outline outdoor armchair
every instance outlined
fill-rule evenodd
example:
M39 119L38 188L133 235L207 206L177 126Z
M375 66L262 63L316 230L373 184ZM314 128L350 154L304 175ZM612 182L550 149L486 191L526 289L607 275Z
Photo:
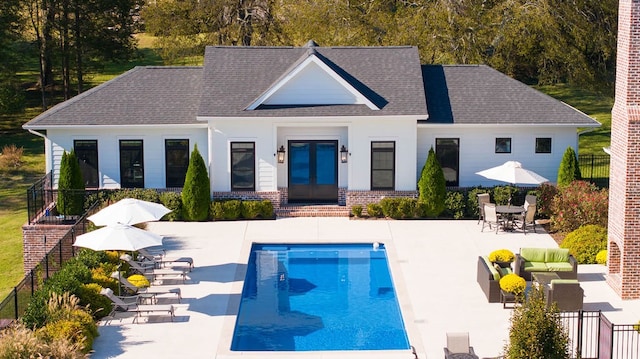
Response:
M551 280L550 285L546 285L544 289L547 306L551 306L555 302L559 311L577 311L583 309L583 303L584 291L578 280L566 279Z

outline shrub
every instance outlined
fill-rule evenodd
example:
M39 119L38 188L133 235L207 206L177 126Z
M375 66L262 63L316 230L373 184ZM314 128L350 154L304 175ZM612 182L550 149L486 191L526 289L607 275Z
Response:
M379 203L382 210L383 215L386 217L396 219L402 218L402 214L399 207L400 203L400 198L383 198Z
M606 250L607 246L607 229L597 225L587 225L581 227L567 235L561 243L559 247L568 249L571 254L575 257L578 263L583 264L591 264L596 263L596 255L602 250Z
M362 217L362 213L363 209L362 205L353 205L351 209L351 211L355 217Z
M507 249L498 249L500 250L495 250L490 253L488 257L489 261L492 262L512 262L515 260L515 256L513 252Z
M127 280L132 284L139 288L149 287L150 283L148 279L144 276L139 274L135 274L128 277Z
M5 145L2 149L0 156L0 169L18 169L22 164L22 158L24 150L22 146L18 148L16 145L12 144L10 145Z
M551 226L552 230L563 232L570 232L578 228L583 225L592 224L599 225L603 227L607 227L608 213L608 193L606 189L599 189L594 185L588 182L582 181L574 181L571 186L559 187L559 191L552 201L552 207Z
M564 187L570 185L573 181L578 180L582 178L576 153L572 147L568 147L565 151L558 170L557 185L560 187Z
M264 200L260 201L261 206L259 207L261 208L260 213L261 217L267 219L273 218L274 214L273 203L269 200Z
M78 262L91 269L100 267L101 263L108 261L110 261L110 253L108 256L107 252L101 251L94 251L90 249L85 248L81 248L76 254L77 255L67 262ZM119 263L119 254L118 258L115 263Z
M213 201L210 206L211 216L213 220L223 220L224 218L224 214L223 201Z
M501 278L499 282L500 288L506 292L512 293L516 295L523 295L526 287L526 283L525 279L514 273L510 273Z
M222 203L223 211L223 218L227 220L235 220L241 217L241 201L233 199L231 200L227 200Z
M431 217L437 217L445 210L446 188L446 181L441 167L436 157L433 147L431 147L428 154L427 159L421 173L421 176L418 182L419 194L419 200L423 205L426 216Z
M242 201L240 205L241 213L241 217L247 219L253 219L257 218L261 216L261 207L262 205L260 201L256 200L249 200L247 201Z
M398 209L401 214L401 218L412 218L416 217L418 203L417 199L405 197L399 199Z
M64 152L61 160L58 184L58 195L56 205L57 212L63 215L78 215L82 213L84 209L84 183L78 161L73 150L70 153Z
M182 220L182 203L181 194L174 192L161 192L159 196L160 203L172 211L162 218L171 221L178 221Z
M106 266L98 268L91 270L92 276L92 282L98 285L103 288L110 288L115 291L117 291L119 285L116 279L110 277L111 273L113 273L116 268L109 270Z
M451 191L447 193L445 204L445 214L449 217L456 219L464 218L466 209L465 208L464 193Z
M102 286L96 283L89 283L81 286L78 290L77 296L80 300L80 305L86 307L93 317L98 320L109 314L112 308L112 303L110 299L100 294L100 292L103 288ZM117 284L114 286L108 287L115 291L117 294L118 290Z
M500 205L504 205L508 204L513 197L518 193L519 189L513 186L497 186L493 188L493 197L496 204Z
M489 193L489 190L481 187L477 187L472 189L467 192L467 201L466 208L467 216L471 218L479 218L479 214L478 199L477 195L483 193Z
M599 251L596 256L596 263L599 264L606 265L608 258L608 250L604 249L600 251Z
M550 218L553 213L553 201L558 192L557 187L551 184L545 183L540 186L537 191L537 215L541 218Z
M183 216L186 221L206 221L209 217L209 209L211 201L210 190L210 183L205 163L198 150L196 144L191 154L184 185L181 196L183 207Z
M504 359L545 359L549 358L560 359L569 359L569 338L555 305L548 309L543 290L533 286L522 306L516 307L512 314L510 321L509 340L504 349Z
M61 295L53 293L48 302L48 323L39 331L50 341L58 339L67 339L71 341L82 345L82 351L86 353L91 349L93 339L98 336L97 326L93 319L93 317L79 306L79 299L73 295L66 292Z
M0 336L0 358L46 358L69 359L74 359L87 358L81 351L82 347L81 343L75 343L65 338L48 342L35 332L29 329L24 325L19 323L4 330Z
M368 204L367 205L367 212L370 217L382 217L383 214L382 209L380 205L376 203L370 203Z

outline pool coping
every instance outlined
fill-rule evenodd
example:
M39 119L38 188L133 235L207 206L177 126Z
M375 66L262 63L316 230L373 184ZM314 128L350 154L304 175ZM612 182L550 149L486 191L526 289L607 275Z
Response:
M230 349L241 299L240 296L232 296L228 303L226 313L232 313L224 319L215 358L230 359L242 357L251 358L262 358L267 359L294 356L309 358L317 358L336 357L357 359L362 358L391 358L395 356L405 358L424 352L424 348L419 330L415 325L413 309L396 250L393 237L381 242L386 247L387 259L395 289L398 303L410 347L410 349L394 350L360 350L346 351L342 350L320 351L234 351ZM299 239L265 240L252 240L245 237L236 263L243 264L236 267L235 278L243 278L233 283L231 293L242 294L249 256L253 243L260 244L349 244L372 243L376 241L362 239L328 240L323 241Z

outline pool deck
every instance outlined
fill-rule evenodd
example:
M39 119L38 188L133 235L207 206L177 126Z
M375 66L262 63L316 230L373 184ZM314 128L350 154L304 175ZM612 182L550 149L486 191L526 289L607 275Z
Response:
M163 236L168 258L187 256L194 258L195 269L189 274L190 280L185 284L180 284L183 300L179 304L168 297L159 300L174 304L176 317L172 323L166 316L143 317L140 324L132 324L133 317L122 315L112 320L101 322L91 358L234 358L413 358L412 350L388 352L298 352L274 353L230 352L229 347L251 242L297 243L348 242L380 242L386 245L393 277L410 342L415 348L418 358L442 358L446 332L469 332L471 344L480 358L499 356L508 336L511 309L503 309L502 303L489 303L476 281L477 257L495 249L506 248L516 253L522 247L557 247L553 239L538 226L538 233L496 233L485 230L483 234L475 220L458 221L422 220L399 221L387 220L350 220L346 218L292 218L270 221L205 222L197 223L169 222L149 223L147 229ZM600 265L580 265L578 271L581 284L585 292L584 310L601 310L614 324L634 324L640 319L640 300L621 300L605 282L606 268Z

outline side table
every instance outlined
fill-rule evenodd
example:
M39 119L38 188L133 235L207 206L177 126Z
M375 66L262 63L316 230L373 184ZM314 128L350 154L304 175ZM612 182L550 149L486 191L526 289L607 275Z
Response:
M514 306L510 308L514 308L517 302L515 294L511 293L512 292L507 292L501 289L500 292L500 301L503 305L503 309L507 308L507 303L514 303Z

